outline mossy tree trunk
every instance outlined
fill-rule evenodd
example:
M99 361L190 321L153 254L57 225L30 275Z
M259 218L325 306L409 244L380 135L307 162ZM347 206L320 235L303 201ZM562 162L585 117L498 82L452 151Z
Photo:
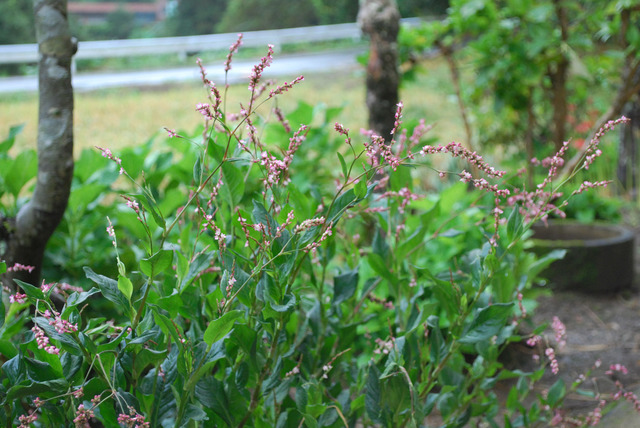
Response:
M363 0L358 15L358 22L363 32L369 36L370 42L369 60L367 67L366 86L367 90L366 101L369 113L369 128L389 142L395 119L394 117L399 96L398 95L399 78L397 41L400 25L400 15L395 0Z
M4 241L5 249L4 259L9 268L18 263L36 268L31 272L22 271L8 272L2 278L3 285L14 289L14 278L36 285L40 282L41 268L47 242L61 220L68 202L73 172L73 91L71 83L71 62L78 45L70 34L67 16L67 0L34 0L35 27L39 51L39 105L38 128L38 170L36 186L31 200L21 208L15 218L1 219L0 226L0 238Z

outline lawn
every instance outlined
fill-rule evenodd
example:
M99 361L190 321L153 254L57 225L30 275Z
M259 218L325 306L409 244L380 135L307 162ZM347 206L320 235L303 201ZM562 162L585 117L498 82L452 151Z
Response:
M174 85L162 88L124 88L75 94L75 136L76 154L85 147L100 146L116 149L141 143L162 131L163 126L191 132L201 120L201 116L195 111L195 104L206 101L206 93L197 81L190 84ZM425 72L420 75L416 81L407 83L400 92L405 105L405 116L412 118L424 118L427 122L435 125L433 132L445 141L461 139L464 135L445 65L441 60L431 60L424 63ZM285 113L294 109L300 100L312 105L323 103L331 107L338 106L346 107L340 117L345 126L355 130L365 127L367 118L365 100L364 75L361 70L338 75L332 74L307 75L304 81L287 94L279 97L278 103ZM5 136L10 126L25 123L24 131L17 140L16 149L35 146L37 131L37 94L13 94L0 97L0 134ZM230 88L229 112L237 111L239 102L246 102L248 93L245 85L235 85Z

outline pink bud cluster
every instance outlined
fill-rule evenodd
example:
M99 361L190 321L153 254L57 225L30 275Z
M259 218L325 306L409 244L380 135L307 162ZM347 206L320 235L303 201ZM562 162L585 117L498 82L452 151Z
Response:
M550 347L549 347L545 349L545 354L549 360L552 373L556 375L558 374L559 370L559 366L558 362L556 358L554 349Z
M421 196L412 192L406 187L405 187L396 192L392 191L388 191L382 194L378 199L379 200L384 198L393 197L398 197L400 205L397 210L401 213L404 213L407 205L412 201L419 200Z
M228 52L227 57L224 63L224 67L225 73L231 70L231 64L233 55L237 52L242 43L243 34L241 32L238 36L237 40L231 45L229 49L229 54Z
M601 138L607 133L615 128L618 124L629 122L629 119L623 116L618 119L608 121L603 127L599 129L590 142L585 153L585 159L583 165L584 169L588 169L590 165L594 162L595 158L599 157L602 153L598 146Z
M333 224L331 221L327 226L323 233L318 241L310 243L305 247L302 250L306 252L313 251L320 247L321 243L325 241L328 237L332 236L332 230Z
M214 234L214 238L218 243L220 250L224 250L226 247L226 236L216 225L213 220L213 215L207 214L201 209L196 208L196 210L202 212L205 222L203 225L204 227L208 227L212 230Z
M294 232L296 234L304 231L312 227L320 226L324 224L325 223L325 219L324 217L320 217L318 218L308 219L303 221L303 222L295 227Z
M14 294L9 296L9 299L10 303L16 303L21 304L25 303L27 299L27 295L26 294L16 293Z
M422 148L419 153L423 156L428 154L449 153L454 157L459 157L468 161L469 163L485 173L490 177L498 178L502 177L507 173L504 171L497 170L485 162L482 156L465 148L459 143L452 142L444 146L433 146L427 145Z
M274 45L270 44L268 46L268 52L266 56L262 58L260 63L254 66L250 76L250 80L249 84L248 89L253 92L256 90L256 86L261 78L264 71L268 66L270 66L273 60L273 52Z
M579 188L572 193L572 195L583 193L586 190L595 188L600 187L606 188L608 184L612 183L614 181L610 180L605 180L607 181L597 181L595 182L585 181L581 184Z
M84 428L90 428L91 426L89 420L95 416L92 408L85 408L84 404L80 404L76 411L76 416L73 421L76 427L77 428L81 427Z
M376 337L375 341L377 346L374 350L374 354L381 354L388 355L393 348L395 342L391 339L387 340L386 341Z
M538 188L533 192L529 192L525 190L518 189L514 189L512 194L507 200L508 206L513 206L520 202L520 211L524 218L524 222L530 222L538 219L544 221L548 218L549 214L553 212L561 218L565 218L565 213L558 207L552 203L563 195L561 192L550 192L544 191Z
M302 125L298 131L290 138L289 146L282 160L277 159L274 155L270 155L267 151L262 152L260 164L266 167L267 173L267 177L265 180L265 187L270 188L279 182L280 182L281 178L286 176L288 169L292 162L294 155L306 137L308 130L308 126ZM287 177L283 182L284 185L288 184L289 180Z
M7 268L8 273L9 272L26 271L30 273L36 268L33 266L24 265L19 263L14 263L14 265L10 267Z
M387 164L395 171L400 163L400 159L392 152L391 145L386 143L383 137L375 134L371 134L370 139L371 139L370 143L364 143L367 155L369 158L372 166L375 167L380 164L378 156L382 157Z
M280 108L276 107L273 110L278 120L282 125L285 130L285 132L290 133L292 130L290 125L288 121L284 116Z
M390 134L392 135L392 136L396 134L402 122L402 114L403 104L401 101L395 106L397 107L395 115L395 119L393 128Z
M278 226L275 234L274 238L279 238L282 234L283 231L290 225L291 225L295 217L294 211L292 210L287 214L287 218L284 223Z
M44 349L47 353L52 354L58 355L61 351L56 347L49 344L49 339L41 328L36 325L34 325L31 330L35 335L38 349Z
M31 424L35 423L36 422L38 418L38 414L34 411L30 411L28 415L20 415L18 419L20 423L17 428L30 428Z
M285 81L282 85L276 87L275 89L271 90L268 97L269 99L277 95L279 95L289 90L294 86L304 80L304 75L299 75L301 76L296 77L293 81L289 83Z
M119 167L119 173L122 174L125 172L121 165L122 160L114 155L113 154L110 149L106 148L107 149L103 148L96 146L95 146L97 149L101 151L103 157L107 158L115 162Z
M341 135L345 136L345 143L349 145L351 145L351 139L349 136L349 129L344 127L343 125L337 122L334 125L334 129Z
M634 392L630 391L625 391L622 385L618 380L615 383L618 390L613 397L614 401L618 401L622 397L633 405L634 409L637 413L640 413L640 400Z
M555 340L558 345L559 349L562 349L566 344L566 328L564 324L560 320L557 316L554 316L552 320L552 327L555 336Z
M604 373L607 375L612 375L617 372L621 373L625 375L628 374L628 370L624 365L618 364L612 364L614 365L610 365L609 369Z

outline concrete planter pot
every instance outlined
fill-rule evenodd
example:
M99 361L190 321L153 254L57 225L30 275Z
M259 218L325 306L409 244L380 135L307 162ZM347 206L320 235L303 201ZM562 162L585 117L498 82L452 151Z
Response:
M564 259L555 261L543 272L543 276L549 280L551 286L556 289L568 289L585 292L608 293L630 288L634 278L634 235L632 230L624 226L602 223L585 224L569 221L549 221L547 225L540 223L532 226L535 251L541 255L555 249L567 249Z

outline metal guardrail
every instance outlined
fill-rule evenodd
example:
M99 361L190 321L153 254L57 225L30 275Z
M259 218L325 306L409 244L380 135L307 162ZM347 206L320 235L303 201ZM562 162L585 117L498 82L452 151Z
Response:
M138 56L174 53L183 55L203 51L227 50L237 39L237 33L218 34L195 36L99 41L83 41L78 43L78 50L73 59L96 59L100 58ZM278 46L285 44L290 44L351 39L357 40L361 38L361 31L356 23L341 24L283 29L277 30L252 31L243 33L243 46L254 47L264 46L268 43ZM15 45L0 45L0 64L23 63L34 63L38 61L38 44L17 44ZM418 18L408 18L401 21L405 25L417 25L422 21Z

